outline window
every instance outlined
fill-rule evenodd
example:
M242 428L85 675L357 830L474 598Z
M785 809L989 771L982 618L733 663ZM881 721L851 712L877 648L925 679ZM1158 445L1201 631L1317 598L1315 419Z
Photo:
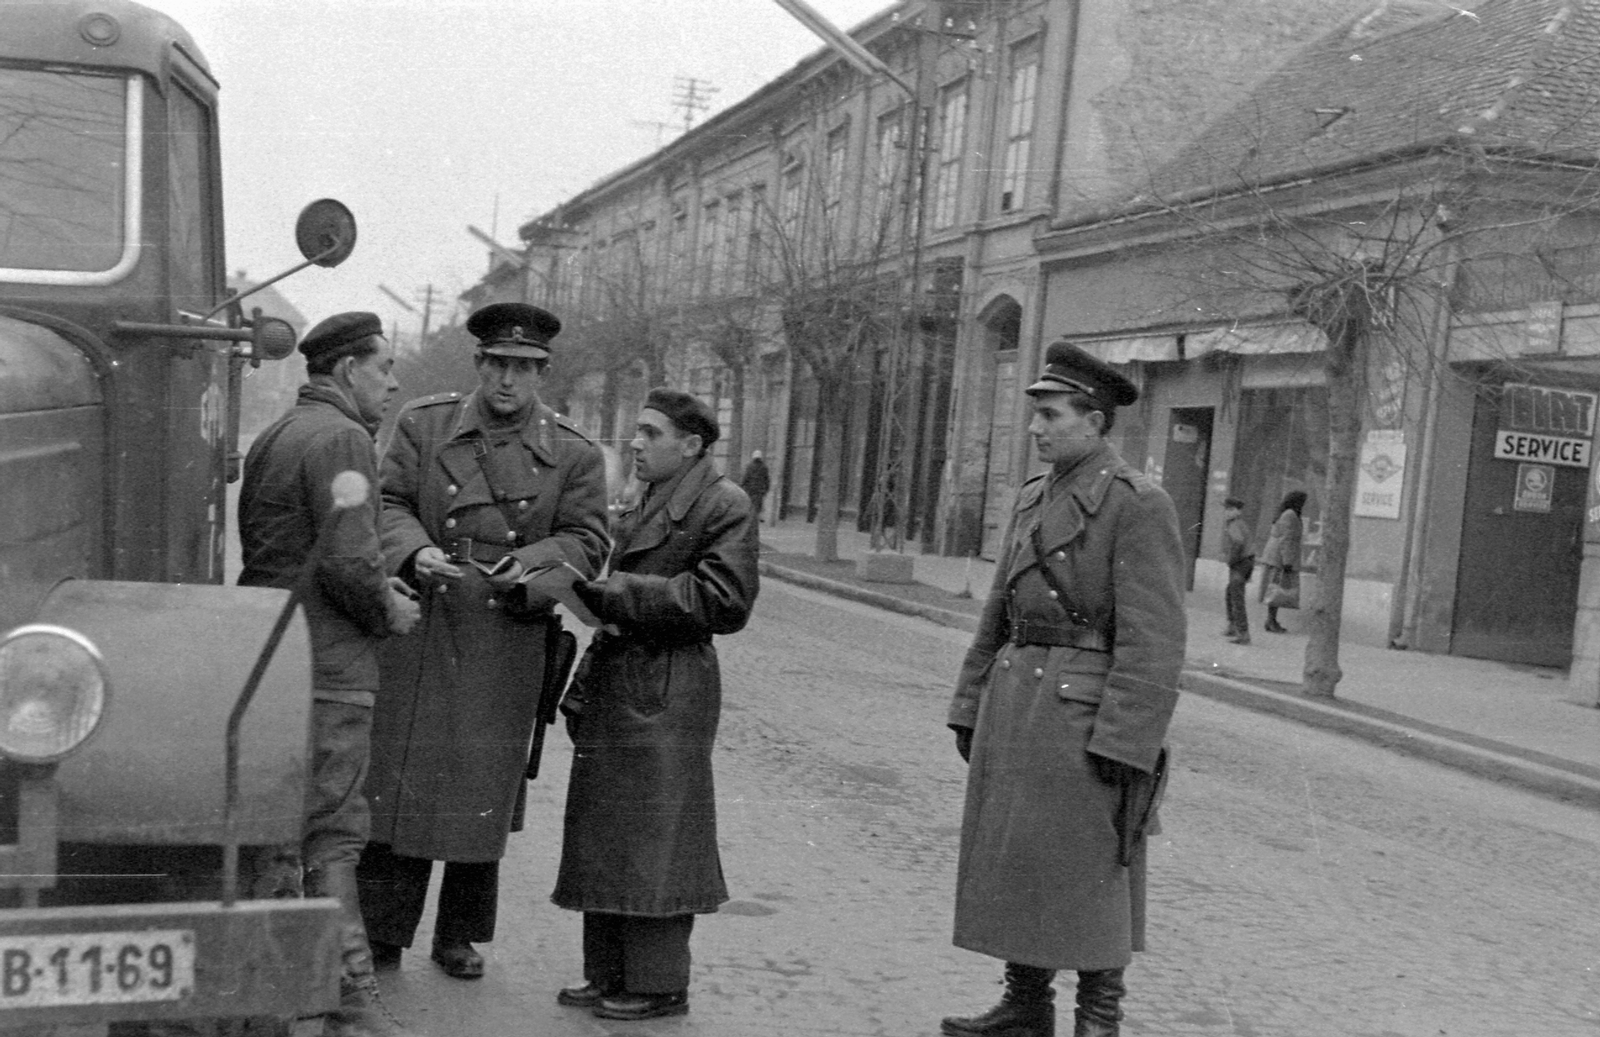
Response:
M876 164L874 182L875 211L870 233L885 239L892 231L899 206L900 190L903 185L903 170L904 154L902 129L903 109L882 115L878 120L876 139Z
M965 124L967 105L967 86L964 82L944 89L940 104L940 120L936 177L934 184L932 223L935 228L948 227L956 221L965 136Z
M826 169L824 188L825 193L824 202L830 209L837 206L842 198L843 194L848 143L848 124L836 128L829 133L827 138Z
M781 232L789 243L795 242L799 231L800 218L803 206L804 179L805 167L799 160L791 159L786 165L782 175L782 195L780 200L779 222Z
M1018 210L1026 205L1026 193L1035 110L1039 64L1036 46L1030 45L1013 51L1013 66L1010 80L1007 116L1007 136L1005 145L999 208L1003 212Z
M742 194L735 193L725 200L722 227L724 266L724 276L720 286L724 291L737 292L743 291L748 284L747 257L746 253L748 229L745 225L747 217Z
M144 90L138 77L121 78L54 71L0 70L0 177L6 186L0 193L0 269L76 272L57 283L101 283L86 274L112 270L131 260L138 243L125 238L131 205L137 213L137 196L128 196L128 175L139 143L138 124L128 133L130 120L137 117Z
M714 201L704 206L700 231L701 260L697 280L702 294L710 294L720 289L723 281L725 255L723 250L725 245L720 229L721 206L719 201Z
M751 186L748 207L748 230L745 273L758 286L771 270L771 265L764 252L763 228L770 215L766 200L766 185L759 184Z
M180 307L209 310L215 293L217 253L213 237L212 142L210 113L202 102L176 83L169 94L168 175L170 271L172 296Z

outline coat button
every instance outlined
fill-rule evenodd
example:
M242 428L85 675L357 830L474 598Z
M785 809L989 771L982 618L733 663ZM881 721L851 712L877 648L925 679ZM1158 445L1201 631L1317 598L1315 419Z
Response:
M514 544L518 539L518 532L514 530L507 532L507 542Z
M1042 678L1044 674L1044 670L1041 668L1034 668L1033 675L1037 678Z
M497 607L498 603L497 599L491 596L486 599L486 606L492 609Z
M1058 561L1062 561L1066 558L1064 551L1059 551L1059 550L1052 555L1053 559Z
M1059 596L1058 592L1054 590L1047 591L1049 598L1053 600L1058 598Z
M526 499L518 500L518 506L519 510L526 510L530 506L530 502Z
M458 521L454 518L447 518L444 524L446 529L452 529L456 527Z
M1006 660L1002 660L1000 665L1002 669L1009 669L1011 666L1011 660L1007 659Z
M448 582L442 582L437 585L436 592L441 595L447 592L448 586Z
M459 491L459 487L453 484L448 486L446 491L448 495L452 496L457 495Z

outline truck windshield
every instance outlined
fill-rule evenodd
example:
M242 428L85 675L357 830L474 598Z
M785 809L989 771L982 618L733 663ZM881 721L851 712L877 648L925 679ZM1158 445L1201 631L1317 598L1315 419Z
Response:
M126 100L130 82L126 77L0 67L0 270L106 271L123 259L127 171L130 158Z

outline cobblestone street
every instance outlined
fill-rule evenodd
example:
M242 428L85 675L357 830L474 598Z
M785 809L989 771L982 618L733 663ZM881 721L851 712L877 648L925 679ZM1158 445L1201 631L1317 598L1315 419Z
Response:
M932 1035L942 1015L983 1010L999 995L999 963L951 947L949 929L963 770L943 721L948 688L968 635L768 582L749 630L720 642L726 697L718 760L721 837L732 902L697 925L690 1015L640 1024L608 1023L554 1004L554 991L579 977L579 918L550 906L568 753L565 736L553 731L546 778L532 787L529 831L516 838L506 865L498 939L486 947L489 977L472 984L449 981L426 961L427 924L385 996L403 1019L431 1037L483 1034ZM1580 1037L1600 1033L1600 984L1592 934L1600 929L1600 882L1592 867L1600 842L1594 814L1333 735L1188 695L1171 732L1178 764L1152 857L1150 949L1130 968L1125 1034L1396 1037ZM1070 1033L1070 981L1064 978L1060 1014Z

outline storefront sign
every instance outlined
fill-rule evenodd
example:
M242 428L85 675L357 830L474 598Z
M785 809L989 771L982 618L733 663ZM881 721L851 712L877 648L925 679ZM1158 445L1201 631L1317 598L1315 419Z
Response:
M1587 468L1590 464L1592 441L1595 427L1596 393L1516 383L1507 383L1502 390L1494 458Z
M1400 515L1406 453L1403 431L1397 430L1369 430L1362 446L1358 471L1354 515L1364 517L1398 519Z
M1578 467L1589 467L1591 441L1539 435L1500 430L1496 437L1494 458L1523 461L1527 460Z
M1587 543L1600 543L1600 466L1591 472L1587 482L1588 486L1584 538Z
M1515 511L1549 513L1552 509L1552 494L1556 472L1550 465L1525 463L1519 465L1513 507Z

